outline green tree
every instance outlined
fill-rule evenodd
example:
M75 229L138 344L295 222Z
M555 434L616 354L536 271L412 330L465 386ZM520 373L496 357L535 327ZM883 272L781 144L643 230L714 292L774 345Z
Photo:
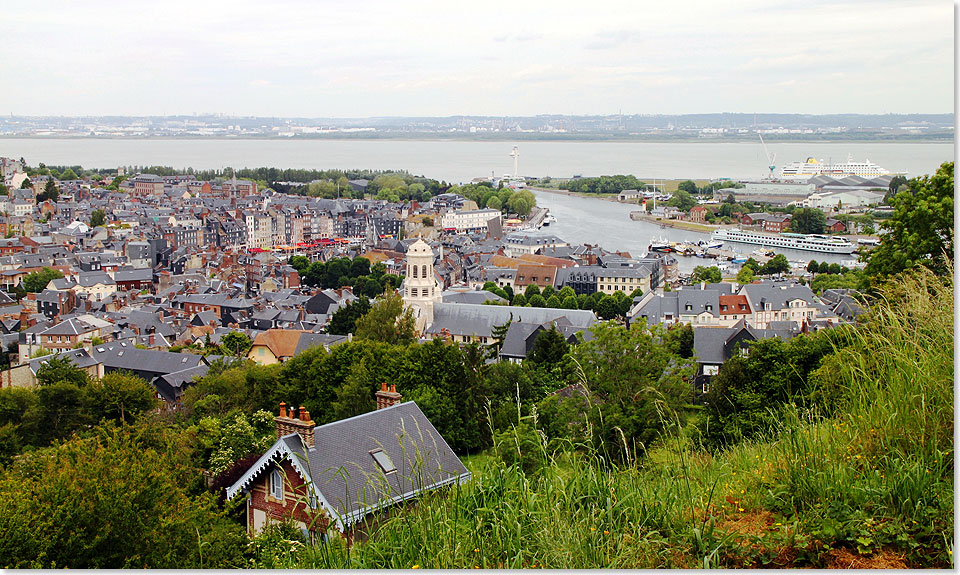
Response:
M529 299L529 305L532 307L542 308L547 307L546 300L541 294L535 292Z
M554 365L560 362L569 351L569 345L564 337L557 329L555 325L551 325L549 329L541 330L536 339L533 347L530 353L529 358L533 363Z
M59 190L54 180L52 178L47 180L44 188L44 192L37 195L37 201L41 202L47 199L56 202L59 196Z
M813 273L817 273L819 270L819 265L817 261L815 260L810 260L806 268L808 272Z
M67 180L67 181L79 179L77 175L73 169L68 167L65 171L61 173L60 178L62 180Z
M790 272L790 265L784 254L777 254L761 267L760 275L780 274Z
M527 304L527 300L526 296L522 293L517 293L514 297L511 303L511 305L518 307L525 307Z
M0 474L0 561L4 567L25 568L117 569L122 568L241 568L247 539L240 524L217 510L216 498L210 494L195 495L200 474L190 461L192 450L189 442L171 430L154 424L130 428L100 428L88 439L75 439L19 462Z
M530 298L534 295L540 295L541 291L538 285L534 284L529 284L525 289L524 294L528 300Z
M75 364L69 359L62 357L57 357L46 361L37 369L36 376L38 385L42 387L49 386L58 383L67 383L75 386L79 388L84 387L89 383L90 379L89 375Z
M336 399L331 406L336 420L348 418L374 410L376 406L374 395L377 383L373 375L363 361L350 365L349 372L342 385L336 389Z
M155 390L146 380L130 373L118 372L111 372L85 386L85 392L92 417L95 421L105 419L120 422L133 422L141 416L154 410L158 405Z
M578 302L576 296L566 296L562 301L560 307L564 309L570 309L574 310L578 309Z
M593 338L576 346L571 353L582 368L586 386L592 395L589 418L595 432L594 439L609 460L618 461L631 460L635 455L639 455L658 438L666 426L677 420L677 414L692 395L692 388L686 380L693 376L696 367L692 360L679 359L671 353L659 326L649 329L642 320L627 327L607 322L592 327Z
M25 276L22 281L22 286L27 292L36 293L43 291L52 279L64 278L63 272L47 267L43 267L40 272L33 272Z
M105 215L105 211L101 209L96 209L92 211L90 219L90 226L93 227L103 226L106 220Z
M793 213L790 224L790 227L794 232L804 234L823 234L825 227L825 215L823 211L815 208L802 208Z
M684 180L678 184L678 190L683 191L689 194L694 194L698 191L696 183L691 180Z
M944 162L933 176L925 176L911 180L909 184L909 191L901 191L890 201L895 211L889 219L881 223L881 244L867 254L867 274L875 276L890 276L919 265L925 266L940 275L950 274L954 253L954 162Z
M364 296L360 296L358 299L348 303L344 306L339 308L331 317L327 330L329 334L344 335L357 332L356 321L365 314L370 311L371 307L368 299Z
M32 183L29 178L25 178L22 182L20 186L20 189L28 189L32 188Z
M595 310L599 317L604 320L610 320L614 318L618 315L619 309L618 303L616 299L608 294L603 294L597 303Z
M718 283L722 281L722 276L719 267L715 266L705 267L707 266L696 266L693 271L691 277L691 281L695 283L705 282L706 283Z
M907 178L902 175L896 175L891 180L888 186L888 190L885 194L883 201L884 204L890 204L890 200L905 186L907 186L908 182Z
M406 307L399 292L392 291L387 293L373 304L370 310L356 321L356 337L360 339L368 339L393 344L399 344L403 345L411 343L415 340L415 333L416 319L411 308Z
M753 282L755 275L753 269L749 267L741 267L737 275L736 280L739 284L744 285L748 284Z
M680 325L668 328L665 337L668 347L672 353L681 358L687 359L692 357L694 353L694 332L692 324L680 324Z
M237 331L233 331L222 336L220 342L220 347L223 352L238 358L246 357L248 352L252 346L252 341L245 333Z
M699 203L686 191L681 189L674 193L671 198L667 201L667 205L675 207L681 211L686 212Z
M296 255L289 258L288 262L302 277L311 264L310 260L306 256Z
M559 298L556 294L554 294L547 298L545 303L545 307L550 308L562 308L561 302Z

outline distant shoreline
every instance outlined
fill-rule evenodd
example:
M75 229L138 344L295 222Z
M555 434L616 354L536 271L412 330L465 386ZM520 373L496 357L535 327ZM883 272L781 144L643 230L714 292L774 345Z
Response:
M593 134L559 136L517 133L494 136L472 136L461 134L388 134L374 135L367 134L337 134L287 137L250 135L198 136L183 135L177 136L99 136L60 134L56 135L22 135L0 134L0 140L90 140L141 141L146 140L169 141L269 141L275 142L334 141L379 141L496 142L533 142L634 144L639 143L679 144L702 143L743 144L756 145L756 140L748 138L716 138L637 136L608 136ZM913 135L898 136L862 138L767 138L768 142L795 144L832 144L836 143L895 144L954 144L952 135L937 136Z

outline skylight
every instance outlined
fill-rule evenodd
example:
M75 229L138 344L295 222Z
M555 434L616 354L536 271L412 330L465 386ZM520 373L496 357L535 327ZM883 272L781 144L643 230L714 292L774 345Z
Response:
M396 467L386 452L380 449L369 452L371 455L386 475L397 471Z

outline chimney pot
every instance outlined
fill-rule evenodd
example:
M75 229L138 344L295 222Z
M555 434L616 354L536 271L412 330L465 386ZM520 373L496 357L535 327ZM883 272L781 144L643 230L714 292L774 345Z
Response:
M280 402L280 417L287 417L286 403L284 402Z
M308 419L304 416L308 413L307 412L305 407L301 405L299 408L298 413L298 419L303 420L301 421L305 421Z

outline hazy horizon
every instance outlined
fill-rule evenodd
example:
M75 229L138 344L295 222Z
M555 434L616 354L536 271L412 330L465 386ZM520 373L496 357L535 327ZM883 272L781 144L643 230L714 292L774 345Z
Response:
M0 114L24 116L164 116L220 113L230 117L343 118L582 115L684 115L707 109L744 113L775 109L800 114L948 113L954 109L954 5L937 0L904 4L898 1L807 1L748 0L729 6L707 0L650 5L623 0L584 5L492 0L481 7L467 7L431 0L398 3L378 0L355 4L283 0L269 4L245 1L225 3L170 2L140 5L97 0L72 5L43 0L6 6L0 28L5 40L4 92L0 93Z

